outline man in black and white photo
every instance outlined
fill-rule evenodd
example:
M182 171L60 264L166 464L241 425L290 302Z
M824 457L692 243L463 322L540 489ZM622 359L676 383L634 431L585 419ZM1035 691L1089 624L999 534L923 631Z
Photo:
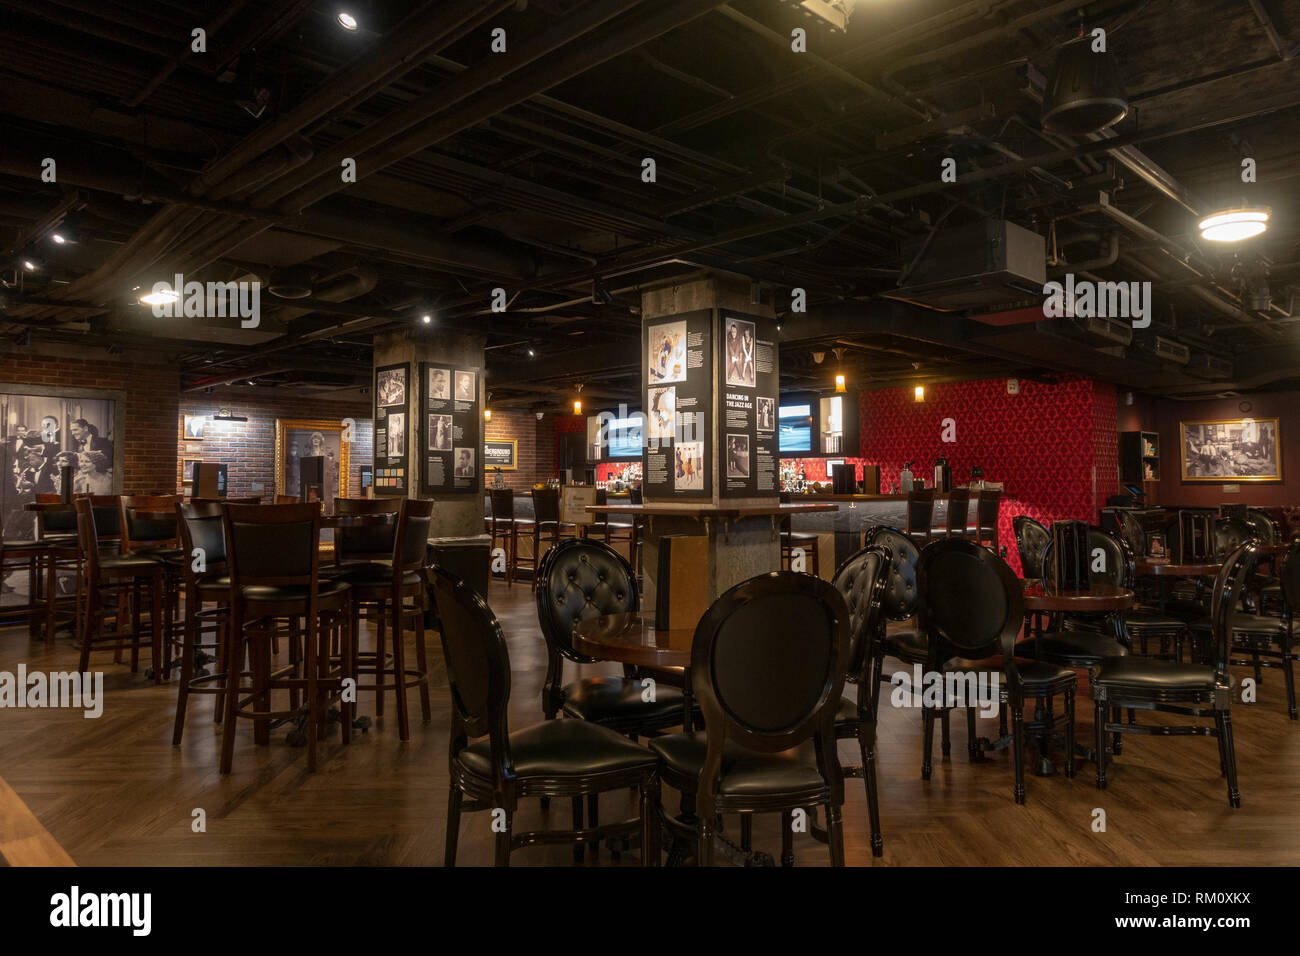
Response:
M455 449L454 470L454 478L474 478L475 472L474 449L466 447Z
M110 462L113 457L113 442L100 436L98 428L83 418L74 420L70 426L70 432L73 442L73 450L78 452L89 451L101 451Z
M448 369L432 368L429 371L429 394L431 399L447 400L451 398L450 375Z
M455 372L455 396L457 401L470 402L474 401L476 397L475 373L471 371L459 371Z

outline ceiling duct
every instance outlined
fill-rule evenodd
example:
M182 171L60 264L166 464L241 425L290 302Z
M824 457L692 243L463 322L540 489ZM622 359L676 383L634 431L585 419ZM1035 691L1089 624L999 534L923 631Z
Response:
M1041 301L1046 274L1044 238L1007 220L986 220L932 233L930 237L914 240L903 247L903 259L912 266L905 270L905 284L898 289L883 293L886 297L941 311L984 310L1023 302L1028 296Z
M1129 346L1133 340L1133 332L1131 321L1106 316L1089 316L1085 317L1061 318L1041 322L1037 327L1039 331L1062 334L1074 339L1083 341L1098 348L1118 346Z
M1187 371L1191 374L1210 380L1225 380L1230 379L1234 376L1235 368L1234 363L1231 359L1225 358L1202 352L1194 353L1187 367Z
M1191 358L1191 351L1188 346L1175 340L1162 336L1140 338L1138 345L1145 352L1164 362L1180 365L1187 365Z
M1118 64L1114 56L1106 50L1093 51L1094 38L1090 35L1084 35L1063 45L1060 49L1043 98L1042 126L1049 131L1071 136L1081 136L1096 133L1119 122L1127 115L1129 109Z

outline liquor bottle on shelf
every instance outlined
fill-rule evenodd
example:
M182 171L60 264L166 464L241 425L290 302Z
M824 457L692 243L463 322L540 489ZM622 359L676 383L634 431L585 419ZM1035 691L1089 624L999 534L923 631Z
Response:
M911 461L904 462L903 468L900 474L900 484L902 493L907 494L913 490L913 484L914 476L910 469Z

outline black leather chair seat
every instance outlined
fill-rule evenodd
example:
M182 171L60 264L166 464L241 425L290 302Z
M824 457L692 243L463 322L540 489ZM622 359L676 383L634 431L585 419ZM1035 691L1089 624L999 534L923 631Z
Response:
M1251 614L1241 611L1235 611L1231 617L1230 622L1233 633L1257 634L1273 636L1284 631L1285 626L1280 616L1273 614ZM1191 622L1188 626L1190 631L1200 637L1212 634L1211 622L1207 619Z
M393 575L392 567L381 566L377 568L359 568L351 570L343 569L341 573L331 576L331 580L349 583L354 588L391 588ZM423 580L418 572L413 571L403 572L401 585L418 585Z
M274 586L268 585L249 585L242 588L242 595L247 602L272 602L306 600L310 589L305 585ZM346 582L331 580L321 580L318 585L318 595L323 598L339 596L348 590L349 586Z
M16 551L25 550L33 551L47 549L50 545L48 539L37 540L27 539L3 539L3 550L8 551L12 550Z
M819 540L819 535L814 532L796 531L786 532L784 536L788 542L809 543L817 543Z
M928 663L929 645L928 638L922 633L911 631L901 631L894 633L887 633L883 643L886 655L891 656L909 663Z
M1100 664L1094 673L1091 682L1094 687L1103 686L1112 689L1142 691L1165 691L1185 686L1194 689L1212 690L1216 686L1213 667L1198 664L1130 657L1108 659Z
M99 557L99 566L102 571L135 570L148 570L161 567L160 561L152 557L138 554L129 554L127 555L111 555Z
M1017 656L1032 659L1041 658L1045 661L1069 660L1084 667L1111 657L1124 657L1129 651L1111 635L1086 631L1064 631L1047 633L1016 645Z
M157 562L168 563L183 561L187 557L182 548L168 547L147 547L135 549L132 553L136 555L147 557Z
M1143 630L1177 631L1182 629L1186 623L1183 619L1169 615L1162 615L1157 612L1137 611L1124 616L1126 630L1133 633Z
M811 745L776 754L764 754L750 751L729 740L723 744L720 790L722 795L759 797L765 794L807 789L812 790L824 788L825 784L818 772ZM706 756L707 738L703 732L666 735L651 739L648 746L661 758L668 772L697 780Z
M509 733L509 741L515 772L519 776L545 776L582 775L652 767L658 760L653 753L608 728L580 720L550 720ZM476 776L490 779L492 775L490 737L485 737L461 751L457 758L465 769Z
M321 566L319 573L321 578L329 577L334 578L353 575L359 575L368 577L391 576L391 562L375 561L345 563L341 565Z
M211 573L200 577L197 583L198 590L206 595L216 593L228 593L231 581L228 574Z
M566 716L604 725L618 725L633 724L672 726L681 722L683 711L683 694L679 688L656 682L655 702L647 702L642 699L644 689L640 680L617 677L604 677L579 680L564 686L562 692L564 696L563 712Z
M1018 644L1016 661L1018 670L1026 689L1032 691L1037 688L1052 684L1067 683L1077 680L1074 669L1047 661L1035 661L1031 659L1021 659L1021 648L1024 644ZM1001 655L978 661L959 658L952 660L945 666L945 670L964 671L980 671L1001 670L1003 666Z

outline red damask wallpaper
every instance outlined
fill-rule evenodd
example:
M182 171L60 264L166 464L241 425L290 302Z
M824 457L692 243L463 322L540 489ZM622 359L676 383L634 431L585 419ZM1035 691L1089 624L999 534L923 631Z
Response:
M903 461L913 460L915 472L932 480L935 458L947 457L955 485L969 482L972 466L982 466L985 480L1005 483L999 525L999 542L1007 547L1009 564L1019 572L1019 560L1011 525L1012 517L1024 513L1046 524L1066 517L1096 522L1099 508L1118 487L1116 393L1112 386L1070 376L1054 384L1021 380L1019 395L1008 395L1004 379L927 386L925 402L915 402L911 390L891 389L860 393L862 452L866 461L880 464L882 486L891 487L898 481ZM942 441L946 419L952 419L955 442Z

